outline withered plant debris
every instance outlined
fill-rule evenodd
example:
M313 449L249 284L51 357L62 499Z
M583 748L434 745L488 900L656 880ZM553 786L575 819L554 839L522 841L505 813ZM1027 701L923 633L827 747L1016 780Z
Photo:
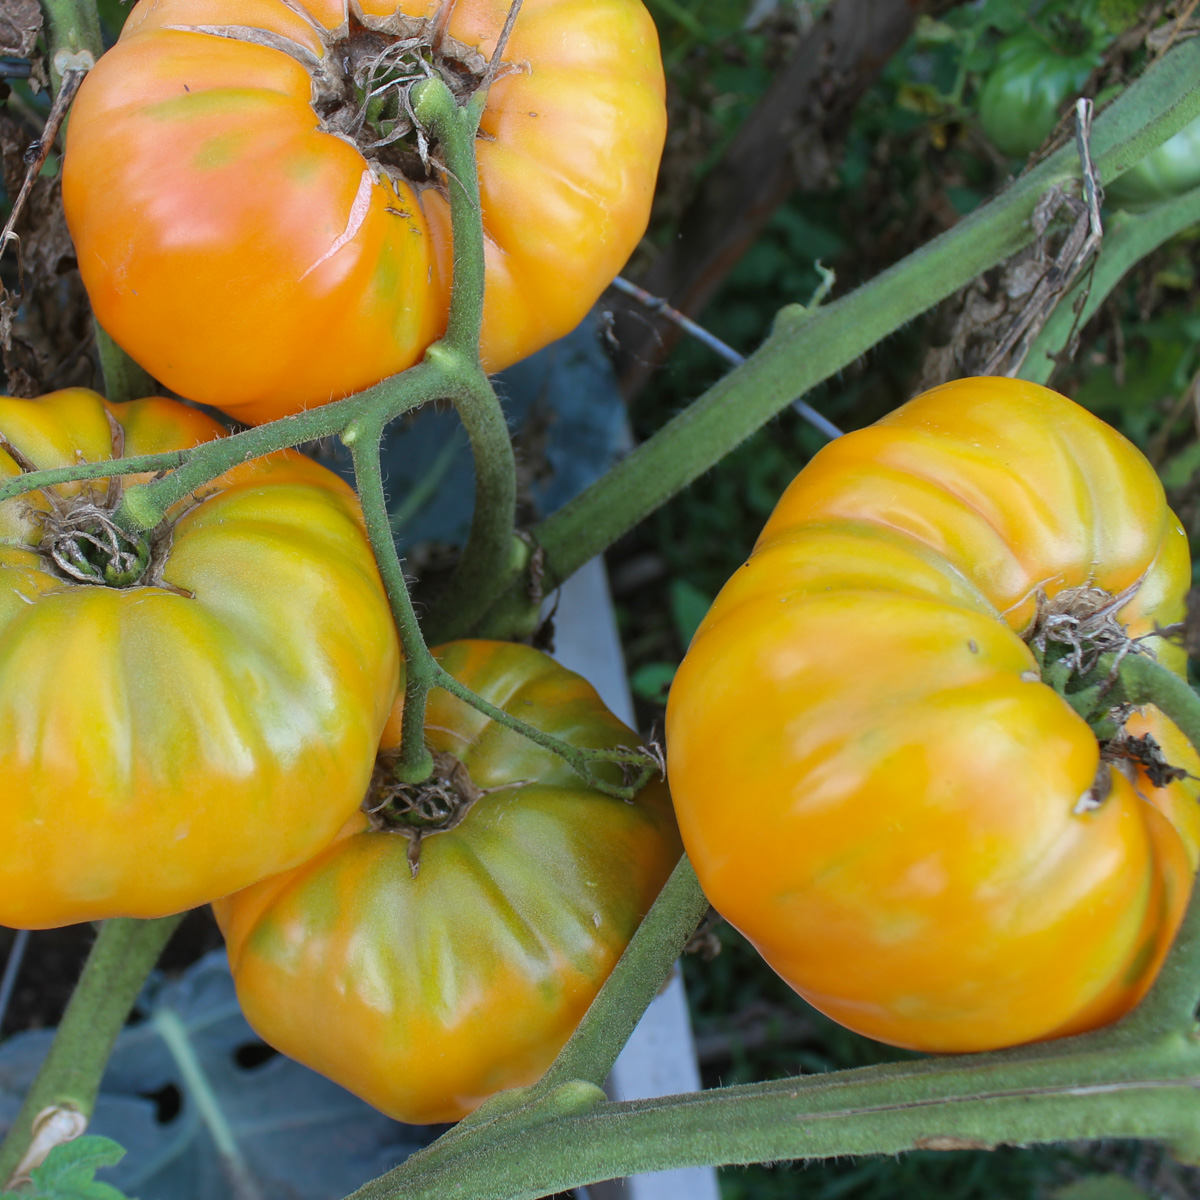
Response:
M0 5L0 55L8 57L29 58L33 55L43 23L42 13L37 0L4 0Z
M1200 0L1185 0L1173 6L1176 14L1173 20L1164 23L1149 32L1145 39L1146 46L1153 57L1159 57L1180 42L1200 34Z
M154 529L141 536L130 536L113 519L123 494L123 478L116 476L81 482L77 490L64 494L52 486L36 493L44 498L45 508L26 503L25 516L42 530L36 549L53 573L75 585L122 587L131 586L156 587L190 599L194 594L164 580L163 573L172 543L174 525L180 514L167 518ZM24 474L38 470L36 464L5 436L0 435L0 450L7 454ZM123 457L125 445L124 429L110 413L106 413L110 429L113 460Z
M1050 645L1063 646L1069 651L1064 660L1077 674L1086 675L1093 670L1102 654L1117 654L1117 664L1128 653L1151 653L1139 640L1130 638L1126 628L1117 618L1117 614L1134 596L1144 581L1144 575L1115 595L1101 588L1088 585L1064 589L1049 599L1043 590L1037 593L1037 611L1033 622L1025 634L1025 641L1044 655Z
M0 235L0 257L6 257L0 288L0 351L10 395L30 398L57 387L91 384L94 370L89 354L92 338L90 314L62 209L60 179L40 175L82 73L67 72L63 86L43 130L33 130L7 108L0 108L0 150L6 193L14 198L12 211Z
M513 2L491 60L448 34L447 28L454 0L442 0L432 16L415 18L398 12L388 16L366 14L358 0L347 0L344 19L334 30L326 29L298 4L285 0L286 6L304 18L325 50L320 56L284 35L247 25L178 25L171 28L242 41L280 51L299 61L312 79L312 103L326 131L357 146L376 173L419 186L436 186L447 168L431 155L429 139L414 115L409 97L412 87L426 78L439 77L460 102L502 75L521 70L520 65L503 62L502 55L521 5Z
M461 823L477 800L492 793L522 786L525 781L517 781L489 789L479 789L472 780L466 766L452 754L436 751L432 755L435 769L429 779L417 784L408 784L396 778L395 771L399 753L379 754L365 801L362 807L375 830L402 833L409 841L407 856L411 876L415 879L419 871L422 839L427 835L452 829Z
M1101 743L1101 759L1110 762L1129 762L1141 767L1154 787L1160 788L1174 782L1189 778L1189 771L1168 762L1158 741L1150 733L1140 736L1131 735L1122 729L1113 737Z
M1055 185L1040 197L1030 220L1036 238L1031 244L997 268L981 276L959 294L948 342L929 351L923 368L920 391L964 376L987 375L1015 376L1058 301L1092 263L1103 238L1100 210L1102 191L1090 156L1091 101L1081 101L1076 113L1078 149L1082 167L1083 197L1070 196ZM1078 346L1078 320L1061 358L1071 360ZM1085 289L1076 302L1077 319L1088 296Z

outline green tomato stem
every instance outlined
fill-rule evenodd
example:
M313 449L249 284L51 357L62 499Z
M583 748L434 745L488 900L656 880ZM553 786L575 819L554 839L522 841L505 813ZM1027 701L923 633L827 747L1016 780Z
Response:
M1184 1145L1200 1119L1200 1044L1179 1031L1150 1038L1125 1038L1117 1025L1113 1030L998 1053L926 1059L648 1100L589 1104L581 1112L559 1115L550 1111L550 1098L528 1101L433 1147L352 1194L351 1200L424 1200L451 1195L471 1196L474 1200L529 1200L617 1176L683 1167L928 1150L978 1149L1097 1137L1165 1137Z
M478 360L483 316L486 258L474 141L487 92L480 88L466 107L460 107L441 79L429 79L415 86L412 93L413 112L432 132L444 154L455 254L451 303L446 336L427 352L458 385L453 400L471 442L475 468L475 501L468 540L459 563L428 622L431 641L443 641L467 631L483 611L489 581L511 570L516 515L516 464L505 415L489 381Z
M1116 666L1117 684L1113 703L1126 703L1138 706L1152 703L1174 723L1200 753L1200 696L1181 678L1145 654L1126 654ZM1093 679L1108 678L1113 671L1114 656L1108 655L1101 658L1093 674Z
M450 311L443 345L454 348L473 361L477 359L483 315L485 276L485 260L481 210L474 148L478 119L470 107L460 108L449 89L440 78L430 78L412 87L411 99L414 115L437 138L444 156L454 244L454 268Z
M389 419L454 391L457 386L438 368L427 361L351 397L209 442L187 452L183 464L163 478L128 488L114 517L126 531L154 529L166 516L172 507L233 467L269 453L328 436L341 436L349 444L355 440L360 425L382 426ZM0 487L0 500L8 498L8 490L21 483L20 491L30 490L52 472L36 472L13 480ZM94 471L94 464L86 464L90 474L104 476L105 470ZM108 475L118 473L105 463Z
M183 915L152 920L114 919L103 922L50 1049L19 1112L0 1147L0 1187L8 1180L29 1146L33 1121L45 1108L72 1107L90 1118L95 1104L103 1071L117 1038L146 979Z
M396 776L405 783L420 783L432 774L435 764L424 739L424 722L427 696L439 669L425 643L396 550L387 510L380 459L380 444L383 431L382 422L364 423L351 442L350 447L366 526L401 639L406 674L401 753L395 768Z
M53 91L57 93L61 80L61 74L55 64L55 60L61 50L74 55L83 52L91 56L92 62L98 61L104 49L96 0L41 0L41 5L46 21L46 35L48 47Z
M796 398L844 368L903 325L1032 241L1030 218L1040 197L1052 186L1078 189L1080 173L1075 146L1064 147L1022 176L1002 194L960 221L957 225L855 291L810 313L793 306L780 311L772 335L746 363L733 370L592 486L538 526L533 535L545 553L545 569L551 578L563 580L703 473ZM1200 114L1200 40L1195 39L1171 50L1094 120L1092 135L1092 160L1103 179L1111 180ZM527 632L537 620L516 570L488 584L492 604L478 631L500 637Z
M98 322L94 320L93 324L104 384L104 393L109 401L119 403L160 394L161 390L155 380L117 345Z
M191 461L194 453L185 449L154 454L127 457L116 460L81 463L65 467L40 470L9 477L0 484L0 503L31 492L73 481L115 477L171 470Z
M652 776L660 770L659 764L644 749L632 747L609 750L580 747L539 730L479 696L438 665L434 685L443 688L495 721L563 759L588 786L621 800L632 801ZM632 779L619 785L594 768L605 764L616 766L623 777L632 772Z
M658 993L710 905L685 854L679 862L614 969L566 1045L536 1087L539 1093L547 1092L566 1081L580 1079L602 1085L647 1007Z

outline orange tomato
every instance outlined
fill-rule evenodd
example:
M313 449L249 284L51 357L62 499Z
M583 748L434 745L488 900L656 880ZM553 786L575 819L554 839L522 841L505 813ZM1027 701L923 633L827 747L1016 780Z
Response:
M182 395L220 407L247 422L261 422L348 395L414 363L445 328L453 254L447 196L409 141L378 147L391 125L356 125L363 90L341 75L405 34L434 41L439 0L364 0L357 18L336 0L143 0L130 14L119 41L84 81L71 114L63 178L64 204L84 280L100 324L149 372ZM486 244L486 300L481 350L485 368L496 371L573 329L624 263L645 228L665 131L664 84L654 25L639 0L526 0L503 56L511 66L491 87L476 146ZM495 47L509 7L507 0L457 0L442 42L444 74L469 86Z
M149 540L150 558L108 587L105 514L121 496L105 481L62 485L0 503L0 924L40 929L113 916L154 917L185 910L306 860L328 843L361 800L396 686L399 651L390 613L352 491L330 472L297 453L284 452L240 465L182 504ZM30 401L0 397L0 476L109 458L186 448L224 435L212 418L174 401L154 398L113 406L91 391L73 388ZM56 536L77 517L81 534Z
M1035 633L1039 595L1062 602L1089 586L1124 600L1116 617L1137 638L1182 618L1190 576L1186 538L1149 463L1125 439L1086 411L1045 388L1009 379L963 379L926 393L872 426L831 443L800 473L781 499L746 565L727 583L696 635L670 693L667 721L669 777L685 844L708 896L793 988L835 1020L879 1040L929 1051L976 1051L1072 1033L1114 1020L1137 1003L1156 975L1187 902L1200 845L1196 754L1163 715L1152 708L1129 717L1128 733L1151 732L1192 779L1157 788L1132 760L1102 768L1097 736L1046 683L1026 638ZM1180 648L1151 635L1141 644L1181 676L1186 668Z
M497 1091L536 1082L573 1031L676 864L680 849L666 787L653 781L629 804L584 784L562 760L441 690L431 693L425 728L430 749L461 764L479 795L453 827L427 831L420 842L419 873L410 873L410 839L358 812L347 823L335 843L306 864L215 903L244 1015L265 1041L346 1087L394 1118L409 1122L456 1121ZM587 682L528 646L465 640L435 650L445 669L493 704L574 745L601 748L636 745L636 736L608 711ZM385 755L399 746L402 698L381 740Z

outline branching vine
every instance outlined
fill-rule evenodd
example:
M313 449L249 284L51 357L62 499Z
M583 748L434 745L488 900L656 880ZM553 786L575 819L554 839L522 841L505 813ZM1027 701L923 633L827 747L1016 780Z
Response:
M1150 997L1123 1022L1091 1034L998 1053L909 1062L646 1101L609 1103L598 1087L705 910L706 902L686 859L675 872L577 1031L539 1084L496 1096L429 1149L355 1193L355 1200L533 1197L619 1175L679 1166L1105 1136L1165 1136L1180 1154L1200 1159L1200 1051L1192 1015L1200 988L1200 898L1194 897L1176 945ZM412 120L438 145L450 202L456 257L447 335L412 369L346 399L182 451L21 472L0 482L0 502L72 481L159 473L124 490L112 521L129 535L155 528L173 507L246 460L322 437L339 436L350 450L368 533L402 639L406 662L404 729L395 775L402 783L420 783L435 767L423 735L427 694L438 686L559 755L594 786L627 798L658 768L645 750L583 751L524 725L448 676L426 642L393 541L380 462L380 443L390 420L430 400L453 402L471 439L476 465L476 501L470 536L457 569L426 624L436 639L480 631L509 636L528 631L538 616L523 579L531 555L515 533L515 467L503 413L478 358L486 260L473 146L489 83L495 77L517 3L478 89L462 104L437 76L417 81L406 94ZM562 580L703 472L784 406L912 318L1031 241L1034 209L1048 189L1080 186L1075 149L1057 152L958 226L858 290L825 307L783 311L767 343L603 479L534 531L551 576ZM178 918L106 922L46 1062L0 1150L0 1182L26 1160L35 1120L50 1108L89 1114L108 1053L143 981ZM1200 114L1199 39L1175 47L1094 122L1090 146L1096 173L1110 180ZM1142 655L1101 656L1094 666L1121 703L1156 705L1200 746L1200 702L1189 687ZM99 54L95 0L47 0L52 53ZM1115 225L1097 259L1090 307L1117 278L1107 264L1144 252L1157 235L1138 219ZM140 386L119 350L101 341L113 400ZM1040 371L1067 339L1056 313L1039 336L1028 370ZM1172 222L1195 218L1196 196L1164 206ZM628 775L616 786L601 768L614 764ZM83 61L62 58L68 73Z

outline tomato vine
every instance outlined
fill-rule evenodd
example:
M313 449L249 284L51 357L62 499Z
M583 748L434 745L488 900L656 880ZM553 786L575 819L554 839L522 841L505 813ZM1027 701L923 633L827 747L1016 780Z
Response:
M1162 1136L1183 1156L1200 1160L1200 1055L1193 1015L1200 984L1200 899L1195 894L1176 944L1150 996L1123 1022L1092 1034L996 1053L899 1064L648 1101L608 1103L597 1087L701 917L707 903L686 860L676 871L579 1029L539 1085L494 1098L432 1147L355 1193L355 1200L434 1196L530 1197L627 1173L707 1163L952 1148L1080 1137ZM483 255L473 149L483 93L463 107L437 82L414 91L415 112L438 137L447 156L456 256L449 328L422 363L357 395L189 450L29 473L0 484L0 501L66 481L158 471L162 477L128 490L117 518L133 531L153 528L172 505L247 459L324 436L339 436L351 449L367 526L405 646L408 667L402 778L420 781L432 767L422 737L425 698L433 687L450 687L471 704L479 700L446 678L427 648L391 536L379 458L380 440L389 421L433 399L453 402L471 438L477 469L475 519L461 563L426 626L437 639L467 632L526 633L538 617L525 583L530 550L514 533L515 481L512 450L502 412L476 354L483 301ZM764 346L594 486L533 531L551 579L562 580L709 467L787 404L939 300L1030 242L1030 214L1050 186L1069 187L1078 175L1074 149L1064 148L1025 174L997 199L869 284L816 311L784 310ZM6 1178L27 1151L34 1118L48 1106L92 1107L106 1056L144 979L178 919L106 922L46 1063L0 1150L0 1178ZM1098 171L1110 180L1200 115L1199 38L1173 49L1094 122L1092 150ZM1130 263L1200 216L1200 195L1194 192L1137 217L1119 218L1108 234L1090 280L1081 281L1042 331L1026 370L1033 379L1068 338L1072 324L1094 309ZM1154 703L1200 743L1200 699L1145 659L1131 654L1118 667L1118 689L1129 703ZM87 0L47 0L52 51L100 53L95 7ZM111 398L130 398L151 383L100 331L101 358ZM591 760L560 745L553 748L587 776ZM1115 664L1104 658L1095 671L1106 679Z

